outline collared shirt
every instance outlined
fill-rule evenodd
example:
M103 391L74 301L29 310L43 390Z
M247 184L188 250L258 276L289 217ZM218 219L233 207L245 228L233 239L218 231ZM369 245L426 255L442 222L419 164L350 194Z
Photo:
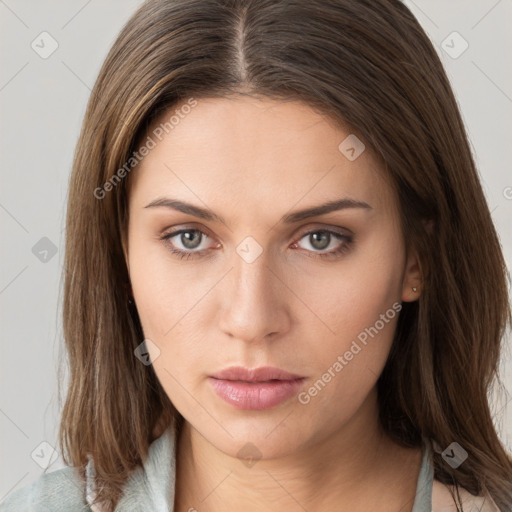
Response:
M143 465L133 470L126 484L124 492L116 508L118 512L174 512L176 461L176 437L174 427L171 426L157 439L150 445L148 456ZM11 493L0 505L0 512L90 512L101 512L101 506L91 505L94 494L93 478L94 474L94 462L90 458L86 471L86 481L84 486L76 468L66 467L43 475L33 483ZM432 456L432 444L426 439L423 444L423 456L418 477L415 497L411 512L456 512L457 509L450 494L448 487L434 479ZM491 498L475 497L461 487L459 491L465 512L500 512Z

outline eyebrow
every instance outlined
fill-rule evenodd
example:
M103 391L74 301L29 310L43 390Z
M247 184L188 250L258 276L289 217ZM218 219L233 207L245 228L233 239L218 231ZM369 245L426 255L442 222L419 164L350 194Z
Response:
M280 220L281 223L292 224L310 218L326 214L335 211L358 208L368 210L374 209L368 203L348 198L344 198L339 200L334 200L324 204L297 211L284 215ZM158 198L144 207L146 208L163 207L168 208L197 217L204 220L226 224L222 217L208 209L202 208L183 201L169 198Z

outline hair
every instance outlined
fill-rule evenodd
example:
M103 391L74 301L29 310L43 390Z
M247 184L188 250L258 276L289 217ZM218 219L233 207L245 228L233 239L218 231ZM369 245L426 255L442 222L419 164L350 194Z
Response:
M92 90L75 153L69 191L64 269L63 331L69 360L69 385L61 419L59 442L66 463L85 471L88 453L94 460L100 499L114 510L130 472L144 461L150 444L180 417L158 380L152 366L141 365L133 353L144 337L135 306L128 306L129 278L123 247L127 229L129 172L119 174L159 115L191 98L226 98L242 94L282 101L299 101L352 130L378 158L397 194L402 231L408 250L416 250L423 278L421 298L403 305L389 357L377 384L380 420L387 434L403 446L420 447L423 438L435 440L443 449L456 441L470 454L466 461L455 470L434 452L434 477L443 483L464 488L474 495L489 495L503 511L512 504L512 459L496 433L487 394L499 376L500 353L510 319L506 266L452 89L433 45L411 12L399 0L148 0L129 19L110 50Z

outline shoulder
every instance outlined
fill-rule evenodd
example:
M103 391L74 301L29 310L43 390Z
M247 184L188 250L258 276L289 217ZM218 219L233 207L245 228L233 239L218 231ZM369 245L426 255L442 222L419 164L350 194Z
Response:
M432 490L432 512L456 512L457 508L454 502L451 492L455 488L434 479ZM491 497L474 496L465 489L459 486L459 493L464 510L483 512L501 512Z
M0 512L27 512L90 511L89 507L84 501L85 497L84 484L76 468L66 467L55 471L41 475L36 481L9 494L0 504Z

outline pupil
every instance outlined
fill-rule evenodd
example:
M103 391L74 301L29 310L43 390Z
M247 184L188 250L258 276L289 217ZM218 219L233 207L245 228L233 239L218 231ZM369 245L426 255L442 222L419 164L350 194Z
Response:
M312 246L318 249L324 249L329 246L330 238L330 234L325 232L319 232L317 233L313 233L313 234L309 236L312 237Z
M193 249L197 247L199 245L200 237L200 233L196 231L187 231L189 232L182 233L181 236L181 240L184 246L189 249ZM189 235L192 234L192 236Z

